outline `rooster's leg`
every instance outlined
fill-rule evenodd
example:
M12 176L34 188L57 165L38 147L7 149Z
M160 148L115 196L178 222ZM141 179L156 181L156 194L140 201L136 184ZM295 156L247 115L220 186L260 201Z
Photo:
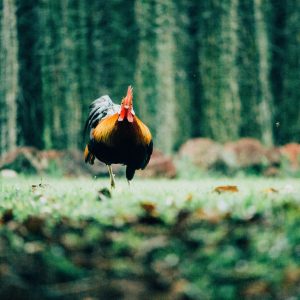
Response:
M110 177L110 181L111 189L115 188L115 183L114 176L111 165L107 165Z

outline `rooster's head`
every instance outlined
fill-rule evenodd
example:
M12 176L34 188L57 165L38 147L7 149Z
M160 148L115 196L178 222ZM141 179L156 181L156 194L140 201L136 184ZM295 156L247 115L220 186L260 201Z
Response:
M126 97L122 99L119 115L118 121L125 121L123 120L127 119L127 121L131 123L133 122L135 113L134 113L132 101L133 97L133 89L130 85L128 88Z

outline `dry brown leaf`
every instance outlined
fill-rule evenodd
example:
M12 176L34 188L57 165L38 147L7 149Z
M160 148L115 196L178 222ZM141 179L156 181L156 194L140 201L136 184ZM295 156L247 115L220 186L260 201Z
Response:
M180 279L178 280L173 284L172 289L173 294L176 295L180 294L184 292L188 286L188 281L184 279Z
M244 289L243 294L248 298L257 297L261 297L267 293L268 293L269 289L269 286L267 282L263 281L256 281L252 283L251 283Z
M299 282L300 284L300 267L288 267L285 271L284 278L284 282L286 286L293 285Z
M227 185L225 186L219 186L215 188L214 189L213 191L218 193L221 194L219 193L229 192L234 193L239 191L237 186L233 185Z
M185 201L186 199L186 202L191 202L193 198L193 194L192 193L188 193L190 194L187 194Z
M137 217L136 215L132 215L128 214L129 215L122 215L121 218L125 223L135 223L137 221Z
M270 187L263 190L263 192L267 194L278 193L279 193L279 190L276 189L272 187Z
M194 215L197 219L207 221L211 223L218 223L223 220L223 219L227 217L227 214L223 214L215 212L208 212L206 211L201 208L200 208L195 211Z
M156 216L157 214L156 208L156 204L152 202L148 201L145 201L140 203L141 208L148 214L152 216Z

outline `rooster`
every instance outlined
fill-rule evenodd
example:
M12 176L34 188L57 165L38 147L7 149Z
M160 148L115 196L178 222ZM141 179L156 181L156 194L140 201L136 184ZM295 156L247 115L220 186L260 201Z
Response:
M102 96L91 103L88 117L86 122L84 131L89 130L89 141L85 147L84 156L85 162L93 164L96 158L107 165L110 177L110 181L111 189L115 187L114 175L112 171L111 164L121 164L126 165L126 177L129 183L133 178L136 170L145 168L149 162L153 149L153 145L152 136L148 128L135 114L133 107L133 90L130 85L127 91L127 95L122 100L121 105L114 104L108 95Z

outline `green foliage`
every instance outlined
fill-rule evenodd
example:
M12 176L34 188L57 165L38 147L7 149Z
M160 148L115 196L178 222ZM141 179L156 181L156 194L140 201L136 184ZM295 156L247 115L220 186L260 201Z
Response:
M2 274L0 295L3 299L11 292L22 288L32 299L49 298L79 299L84 297L107 298L109 294L116 298L147 298L150 292L154 298L173 299L270 299L298 297L299 291L299 229L299 186L297 180L243 179L216 179L160 181L155 180L135 181L130 190L124 181L114 190L112 198L97 198L96 187L106 185L108 181L95 181L84 179L46 179L39 185L39 178L32 178L2 181L2 199L0 207L1 224L0 230ZM237 184L238 192L217 193L212 191L216 185ZM278 192L272 191L271 187L276 188ZM37 187L32 190L32 183Z

